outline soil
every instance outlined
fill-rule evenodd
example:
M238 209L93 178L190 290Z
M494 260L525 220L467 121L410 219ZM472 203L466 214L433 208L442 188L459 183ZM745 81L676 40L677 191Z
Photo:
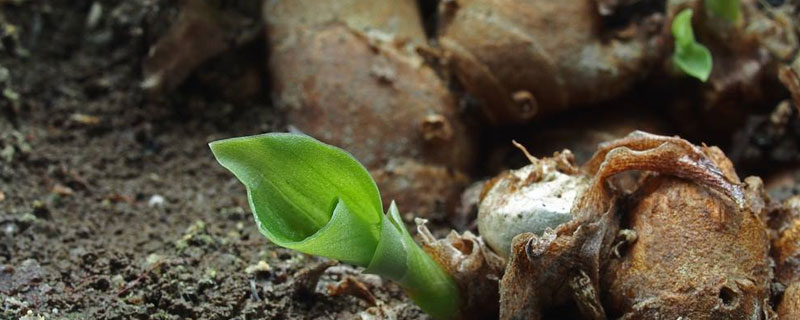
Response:
M216 139L285 129L264 95L258 94L242 102L205 89L206 83L194 76L170 96L150 97L141 88L141 64L149 46L176 13L174 1L19 1L0 1L0 51L0 198L0 319L335 319L392 314L400 319L426 318L395 285L370 275L363 275L355 268L276 247L258 233L248 209L244 187L214 161L206 143ZM364 284L378 300L375 308L369 299L336 293L329 287L350 276ZM220 57L200 68L213 75L218 65L231 57Z

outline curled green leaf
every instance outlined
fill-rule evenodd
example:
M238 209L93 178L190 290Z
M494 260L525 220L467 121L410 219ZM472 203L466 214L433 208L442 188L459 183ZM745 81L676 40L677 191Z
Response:
M673 18L671 31L675 41L675 49L672 60L676 66L687 74L700 80L706 82L710 75L713 65L712 57L710 51L700 43L696 42L691 24L692 14L692 9L685 9Z
M265 236L278 245L303 252L332 258L359 265L367 265L371 259L380 232L382 204L377 187L367 171L350 155L342 150L319 142L307 136L275 133L263 135L230 139L213 142L209 145L220 164L231 171L247 188L249 202L260 230Z
M396 281L404 287L414 301L428 313L437 318L445 319L457 316L460 302L458 289L451 277L416 244L400 219L398 209L393 202L387 215L383 214L381 199L376 184L364 167L348 153L340 149L320 142L308 136L280 133L271 133L262 135L223 140L210 143L212 151L220 164L231 171L246 187L250 206L261 233L278 245L306 253L339 260L368 268L366 272L377 274Z

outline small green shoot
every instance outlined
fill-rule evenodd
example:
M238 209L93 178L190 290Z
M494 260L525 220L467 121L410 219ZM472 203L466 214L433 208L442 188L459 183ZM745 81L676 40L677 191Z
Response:
M713 66L712 57L710 51L704 46L696 41L694 35L691 23L692 15L692 9L684 9L673 19L671 28L672 34L675 40L675 49L672 60L675 65L687 74L704 82L708 80Z
M366 268L366 272L383 276L396 281L404 287L409 295L423 310L436 318L447 319L457 316L460 302L458 289L452 278L416 244L401 220L396 205L392 202L387 214L383 214L381 198L377 186L365 168L353 157L341 149L325 144L307 136L282 133L270 133L261 135L229 139L212 142L209 146L220 164L232 172L246 187L250 206L260 231L275 244L309 254L331 258Z
M740 15L740 4L739 0L704 0L706 10L712 14L713 16L722 18L726 20L731 23L735 23L739 19Z

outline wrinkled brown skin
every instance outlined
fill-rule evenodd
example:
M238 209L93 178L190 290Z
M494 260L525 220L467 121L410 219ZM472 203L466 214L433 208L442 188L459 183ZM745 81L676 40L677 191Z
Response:
M776 234L772 242L772 255L776 264L775 280L786 288L778 303L777 312L781 319L791 319L800 318L800 196L794 196L785 200L773 213L770 220L770 227Z
M765 211L763 186L760 179L753 177L747 179L743 191L726 191L730 186L718 185L711 179L695 179L685 180L663 175L649 176L633 197L631 209L627 213L626 227L636 232L638 238L620 258L610 260L603 274L605 293L609 313L619 315L624 319L676 318L682 316L694 319L749 319L771 315L769 303L771 274L769 252L769 239L764 221ZM733 186L741 184L730 162L717 147L702 147L702 152Z
M460 319L490 319L498 314L499 304L498 283L503 274L505 265L503 260L489 249L481 239L468 231L460 235L456 231L451 231L446 238L437 240L426 227L423 219L418 219L418 233L423 249L453 277L462 294L460 315Z
M738 211L735 204L722 196L694 183L669 177L658 176L648 179L637 194L638 203L629 212L628 227L637 232L638 239L620 259L611 260L603 279L609 279L606 296L610 312L621 315L623 319L651 319L660 315L666 318L684 316L693 319L758 319L771 312L768 300L771 277L768 237L758 208ZM748 191L761 188L759 179L753 178L748 182Z
M545 232L540 238L532 233L520 234L514 238L509 262L501 282L500 299L500 319L540 319L547 310L572 303L576 306L583 319L605 319L605 313L599 295L599 271L602 257L608 255L611 249L611 243L616 235L618 223L615 214L610 210L601 214L592 221L587 218L573 220L560 226L555 231Z
M607 315L629 319L676 319L682 316L694 319L749 319L751 315L772 315L768 301L772 275L770 267L769 240L764 220L766 214L763 188L758 178L749 178L743 187L729 162L718 148L697 147L679 138L635 132L627 137L601 145L597 153L583 167L584 172L592 177L592 185L577 198L572 210L577 218L540 237L530 234L519 235L514 240L512 256L501 284L501 319L539 319L548 308L573 304L585 319L605 319ZM644 170L657 173L647 176L633 196L621 194L605 186L608 177L630 170ZM620 218L626 222L620 228Z
M787 286L794 282L800 281L800 219L796 218L786 222L786 227L779 231L779 236L773 243L773 247L772 252L776 262L776 280ZM798 208L791 208L793 217L797 215ZM795 198L789 201L797 202L797 198Z
M637 25L618 34L604 30L597 4L592 0L551 1L547 0L450 0L442 1L440 11L439 42L455 74L469 92L483 102L487 117L495 124L520 123L527 121L537 114L550 114L572 107L606 100L621 94L647 73L650 64L660 59L659 42L648 27Z
M800 282L793 282L785 291L781 300L777 308L778 319L800 319Z
M270 52L269 65L275 106L286 111L288 121L296 130L347 150L365 165L377 179L385 202L415 197L415 201L399 202L401 211L428 217L429 213L455 209L461 187L469 183L464 175L472 169L474 160L474 140L457 109L457 102L432 69L425 65L413 49L425 43L425 37L414 0L391 1L351 0L343 1L304 0L300 1L265 1L264 16L267 26ZM436 181L427 185L423 181Z

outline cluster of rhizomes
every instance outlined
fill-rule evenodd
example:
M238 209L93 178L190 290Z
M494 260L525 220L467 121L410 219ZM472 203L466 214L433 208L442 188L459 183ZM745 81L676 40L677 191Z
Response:
M566 0L455 0L425 1L428 16L424 18L416 0L375 1L371 0L255 0L230 2L180 1L181 13L169 31L153 46L144 62L144 87L156 93L174 88L202 63L226 51L246 47L252 41L265 40L271 103L282 112L291 128L352 152L375 176L385 201L397 200L401 211L442 220L457 207L461 190L470 182L469 176L476 171L480 131L500 125L528 123L532 120L619 98L645 79L652 79L670 114L680 122L682 134L717 141L732 134L751 113L774 106L773 92L786 93L777 80L780 69L783 82L800 96L797 73L800 69L794 4L788 1L770 6L759 0L741 0L741 20L730 24L706 13L703 0ZM715 65L708 83L704 83L672 71L670 21L680 11L688 8L697 12L693 23L698 40L710 47ZM233 96L255 96L261 85L256 68L249 64L240 78L214 83ZM434 21L427 32L423 21Z
M589 319L621 318L626 319L759 319L800 311L800 285L794 286L799 228L791 217L797 210L779 216L766 198L760 178L738 179L729 159L716 147L695 146L682 139L636 132L625 138L604 144L584 166L576 166L568 150L546 159L531 158L532 165L502 175L487 183L481 196L478 225L481 237L468 233L437 240L420 224L419 230L426 250L457 279L464 297L462 316L477 318L499 314L504 319L539 319L551 313ZM414 1L341 1L266 1L264 13L271 53L269 62L276 105L286 111L290 122L301 131L350 150L372 171L387 201L394 199L418 215L450 211L475 164L476 132L447 85L422 58L443 62L467 92L480 101L486 123L497 125L528 122L534 115L547 115L617 97L669 58L669 19L687 6L702 12L702 1L652 2L664 9L642 14L624 27L610 28L604 24L625 6L619 1L520 1L444 0L439 4L438 48L429 48ZM759 88L797 46L792 21L773 9L769 19L755 1L742 1L744 21L730 27L701 14L697 33L711 47L718 66L707 85L694 82L701 107L724 105L740 96L757 97L745 88ZM618 173L640 171L622 178Z
M638 131L623 138L602 144L592 158L581 167L576 166L570 152L566 150L546 159L530 158L533 164L500 175L485 184L481 198L478 226L482 237L450 235L447 239L435 241L430 236L422 236L429 252L450 269L464 289L488 288L499 278L499 300L488 291L467 290L468 295L483 295L481 307L498 300L500 319L542 319L554 314L559 318L600 319L769 319L789 319L800 315L800 235L800 198L791 198L784 204L771 203L759 177L748 177L742 183L731 163L718 147L696 146L680 138L655 135Z
M286 115L290 127L352 152L377 180L386 203L396 199L402 211L425 217L453 211L477 164L478 128L529 122L535 116L545 116L619 97L650 74L671 70L669 20L679 11L691 7L698 13L693 24L699 40L711 48L715 67L707 84L684 77L670 77L658 86L666 89L675 107L668 110L684 124L683 133L698 127L727 135L776 84L778 75L800 105L800 63L792 3L772 8L757 0L742 0L742 20L728 25L706 14L701 0L638 1L616 0L440 0L435 45L430 47L416 0L379 1L369 0L263 0L263 11L272 103ZM480 237L467 233L436 241L423 224L419 228L426 250L458 280L465 298L463 315L477 317L499 313L502 318L543 318L551 312L593 319L620 317L624 319L679 318L757 319L800 312L800 204L800 199L781 207L768 201L759 178L738 179L730 162L717 147L695 146L682 139L638 133L605 144L580 168L568 150L546 159L531 158L532 165L500 175L484 186L479 213ZM217 9L202 0L187 0L174 27L151 51L145 64L146 88L181 82L189 70L231 45L226 32L236 34L236 19L206 18ZM467 111L472 104L458 100L461 89L479 102L481 118ZM201 27L214 37L182 37ZM616 175L637 170L639 175ZM451 74L457 85L446 82ZM181 75L170 82L169 74Z

